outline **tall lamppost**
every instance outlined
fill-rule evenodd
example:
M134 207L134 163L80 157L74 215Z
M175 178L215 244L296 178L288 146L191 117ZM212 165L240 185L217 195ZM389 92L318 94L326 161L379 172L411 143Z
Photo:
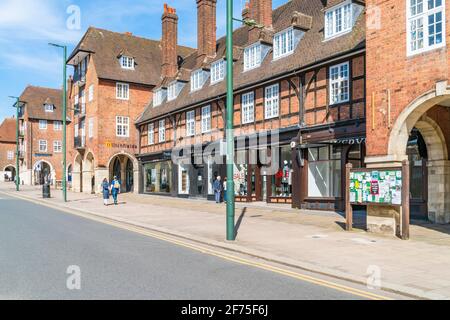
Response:
M67 59L67 46L50 43L48 45L63 49L63 87L62 100L63 104L62 108L63 136L63 147L62 145L63 151L63 177L62 181L63 197L64 202L67 202L67 190L66 171L67 167L66 158L66 134L67 106L66 91L67 81L66 83L67 71L66 63Z
M226 30L226 50L227 72L226 125L226 163L227 171L227 210L226 214L227 218L226 224L227 228L226 232L228 241L235 241L235 205L234 182L234 134L233 130L234 126L234 95L233 88L234 84L233 77L233 21L237 21L251 27L263 28L263 26L259 24L254 20L250 19L242 20L233 18L233 0L227 0L226 21L227 25Z
M15 106L16 110L16 175L15 179L16 187L16 191L19 191L20 187L20 182L19 161L19 157L20 153L19 146L19 117L20 101L20 97L10 96L8 97L16 100Z

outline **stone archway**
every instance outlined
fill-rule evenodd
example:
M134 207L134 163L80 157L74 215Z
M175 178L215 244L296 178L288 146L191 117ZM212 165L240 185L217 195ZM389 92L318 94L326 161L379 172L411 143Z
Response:
M2 181L7 182L14 182L15 180L16 174L16 170L15 166L11 165L9 165L5 167L3 171L3 176L1 177Z
M389 139L388 154L385 158L384 163L398 163L408 158L406 150L411 131L415 128L419 131L425 142L427 150L427 176L428 188L427 203L428 219L433 222L438 223L450 223L450 197L446 196L450 193L450 166L448 144L450 140L450 133L448 129L445 132L438 123L439 119L435 115L433 119L427 114L435 108L439 108L444 111L446 107L450 107L450 93L446 88L426 93L411 103L399 116L394 124Z
M83 163L82 177L83 181L82 183L83 187L83 192L86 193L90 194L95 193L95 188L96 184L95 177L95 173L94 169L95 167L94 162L94 158L93 154L90 152L87 154Z
M42 185L45 183L49 183L52 185L56 184L55 183L56 176L55 175L55 171L51 163L44 160L39 160L34 164L33 169L33 184L36 185Z
M75 192L83 192L83 160L80 154L78 154L75 158L73 163L72 180L72 190Z
M121 182L121 192L132 192L137 193L139 189L138 186L138 169L139 167L137 159L133 156L127 153L121 153L115 155L111 157L108 164L109 174L109 181L113 180L114 176L117 176Z

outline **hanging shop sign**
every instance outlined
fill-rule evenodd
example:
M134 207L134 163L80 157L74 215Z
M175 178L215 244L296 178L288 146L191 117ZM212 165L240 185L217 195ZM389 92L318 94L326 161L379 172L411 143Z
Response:
M399 169L373 170L374 171L368 170L355 169L350 172L349 190L350 202L352 204L378 204L399 206L402 205L402 171L400 167Z

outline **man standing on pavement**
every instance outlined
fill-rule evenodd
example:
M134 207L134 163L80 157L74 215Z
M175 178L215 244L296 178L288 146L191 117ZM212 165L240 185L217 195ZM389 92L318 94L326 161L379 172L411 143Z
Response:
M214 182L213 184L213 188L215 196L215 200L217 204L221 202L222 184L221 180L221 176L218 176Z
M114 200L114 204L117 205L118 205L118 195L120 192L121 185L119 180L118 180L116 176L114 176L114 178L111 184L111 190L112 196Z

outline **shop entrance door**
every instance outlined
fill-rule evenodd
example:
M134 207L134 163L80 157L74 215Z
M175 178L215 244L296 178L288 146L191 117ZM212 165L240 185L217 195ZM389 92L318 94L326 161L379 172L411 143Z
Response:
M193 192L195 197L203 197L205 194L204 172L204 166L200 166L202 167L194 167L194 178L193 185L194 183L194 188Z

